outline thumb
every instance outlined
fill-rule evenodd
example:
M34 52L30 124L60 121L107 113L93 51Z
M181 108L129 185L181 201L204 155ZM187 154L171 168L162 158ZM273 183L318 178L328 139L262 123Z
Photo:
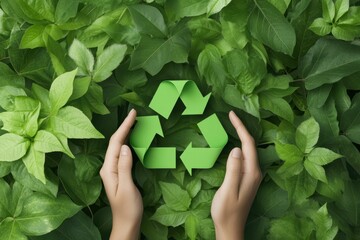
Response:
M126 145L122 145L120 151L119 159L118 164L118 179L119 183L123 183L127 181L131 181L132 183L132 176L131 172L133 163L132 154L130 148Z
M240 183L242 175L242 171L241 170L243 158L241 149L237 147L233 149L232 150L229 155L226 166L226 172L223 184L225 187L229 187L230 189L234 189L238 190L239 188Z

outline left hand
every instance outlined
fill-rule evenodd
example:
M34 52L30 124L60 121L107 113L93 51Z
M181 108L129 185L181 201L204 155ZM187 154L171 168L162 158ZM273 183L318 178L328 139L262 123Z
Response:
M143 204L141 195L133 181L131 171L133 162L131 150L128 146L124 144L127 137L136 119L136 110L131 110L119 128L112 136L110 140L106 154L104 163L100 171L100 175L103 181L106 193L110 203L113 218L112 229L110 240L115 240L125 239L127 240L139 238L140 228L143 211Z

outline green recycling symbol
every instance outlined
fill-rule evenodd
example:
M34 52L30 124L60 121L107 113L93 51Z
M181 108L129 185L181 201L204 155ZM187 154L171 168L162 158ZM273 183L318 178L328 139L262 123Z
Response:
M176 168L176 147L149 147L157 133L164 138L164 136L158 114L152 116L141 116L137 117L137 123L134 128L130 137L130 143L145 168L154 168L152 169L162 168L171 169ZM184 104L185 109L182 115L201 115L204 111L211 94L203 96L195 83L190 80L166 80L161 83L155 93L149 105L150 108L166 119L168 119L179 97ZM208 144L208 148L194 148L191 141L180 157L180 158L191 176L193 168L202 169L211 168L214 164L228 140L228 137L216 114L214 113L197 124L197 125Z

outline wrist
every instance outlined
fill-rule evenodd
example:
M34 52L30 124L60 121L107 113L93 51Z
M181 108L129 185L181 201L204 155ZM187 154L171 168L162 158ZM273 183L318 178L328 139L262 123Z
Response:
M113 223L112 229L109 240L137 240L139 239L140 231L140 224L132 224L134 225L129 224Z
M216 240L243 240L244 238L244 231L242 227L235 226L231 227L223 228L225 227L216 227L215 225Z

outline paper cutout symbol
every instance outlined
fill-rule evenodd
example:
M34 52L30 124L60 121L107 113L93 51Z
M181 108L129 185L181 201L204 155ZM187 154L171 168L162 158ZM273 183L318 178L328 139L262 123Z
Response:
M137 123L130 137L130 143L143 165L147 168L162 168L171 169L176 168L176 147L149 147L156 135L164 136L160 122L159 116L154 116L145 116L137 117ZM179 97L186 107L182 115L201 115L204 111L211 94L203 96L194 81L188 80L178 80L174 81L166 80L161 83L149 105L153 110L165 118L168 119ZM228 137L216 114L214 113L197 124L209 146L208 148L194 148L191 142L180 156L180 158L191 176L193 168L202 169L211 168L214 164L228 140Z

